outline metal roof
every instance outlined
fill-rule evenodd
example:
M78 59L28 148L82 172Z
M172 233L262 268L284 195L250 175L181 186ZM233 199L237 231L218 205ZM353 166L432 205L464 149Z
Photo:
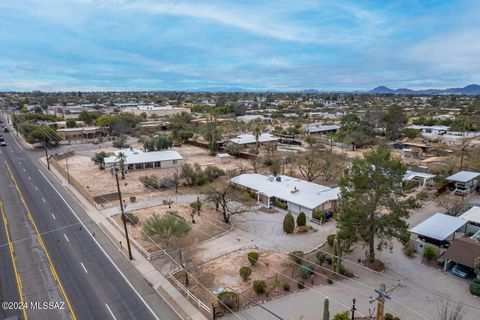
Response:
M437 213L425 220L409 230L412 233L425 236L431 238L442 241L446 239L451 235L464 226L465 226L468 221L462 218L448 215L441 213Z
M467 182L472 180L478 177L480 177L480 173L476 172L466 171L461 171L457 173L446 178L447 180L461 182Z
M411 180L417 178L426 179L426 180L435 178L437 176L432 174L419 172L409 171L407 170L405 174L403 179L406 180Z
M247 144L256 143L255 135L251 134L243 134L241 135L240 135L235 138L230 139L231 142L238 144ZM270 142L276 141L279 139L268 133L262 133L259 137L259 143Z

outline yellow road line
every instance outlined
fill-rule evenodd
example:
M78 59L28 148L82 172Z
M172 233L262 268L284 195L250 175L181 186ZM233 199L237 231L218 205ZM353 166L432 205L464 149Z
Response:
M27 215L33 226L37 234L37 237L41 247L46 255L47 258L50 265L50 268L53 276L56 281L61 292L64 297L70 312L71 318L74 320L76 320L76 316L58 275L50 257L47 250L40 233L34 220L24 198L15 179L11 170L6 160L4 160L5 166L6 166L11 178L20 197L20 199L25 208L27 212Z
M25 305L22 289L22 283L21 278L17 270L14 254L14 248L9 234L8 225L8 221L3 209L3 203L4 202L0 201L0 210L2 214L4 226L8 243L8 245L15 275L17 286L21 304L22 306ZM26 308L22 308L22 312L23 314L24 320L27 320L27 317Z

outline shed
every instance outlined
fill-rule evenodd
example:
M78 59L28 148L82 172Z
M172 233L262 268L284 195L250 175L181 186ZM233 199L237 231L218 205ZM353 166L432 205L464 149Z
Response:
M226 153L218 153L216 156L219 163L224 164L229 163L231 158L230 154Z

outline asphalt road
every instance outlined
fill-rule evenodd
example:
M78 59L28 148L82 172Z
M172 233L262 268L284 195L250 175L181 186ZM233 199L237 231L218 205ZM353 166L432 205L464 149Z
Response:
M24 150L9 133L3 133L8 147L1 147L0 159L3 172L5 167L4 160L8 164L17 182L21 192L43 239L45 245L77 319L180 319L145 281L132 265L126 260L88 217L78 204L70 197L38 162L41 152ZM11 275L11 261L7 258L1 260L0 277L8 279ZM0 290L3 299L16 299L13 285L10 283L5 286L1 285ZM8 254L8 248L0 247L2 258ZM3 241L5 236L0 230L0 236ZM72 211L83 221L82 225ZM22 208L16 208L21 212Z

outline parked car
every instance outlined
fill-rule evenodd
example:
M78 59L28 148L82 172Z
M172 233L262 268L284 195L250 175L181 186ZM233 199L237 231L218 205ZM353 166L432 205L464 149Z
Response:
M0 146L6 146L7 144L3 141L1 141L0 144Z
M8 127L4 127L3 130L5 132L9 132L9 128Z
M93 142L93 144L99 144L100 143L98 139L94 139Z
M473 270L470 268L457 263L452 269L451 271L452 273L453 274L461 278L465 279L469 278L473 276Z

